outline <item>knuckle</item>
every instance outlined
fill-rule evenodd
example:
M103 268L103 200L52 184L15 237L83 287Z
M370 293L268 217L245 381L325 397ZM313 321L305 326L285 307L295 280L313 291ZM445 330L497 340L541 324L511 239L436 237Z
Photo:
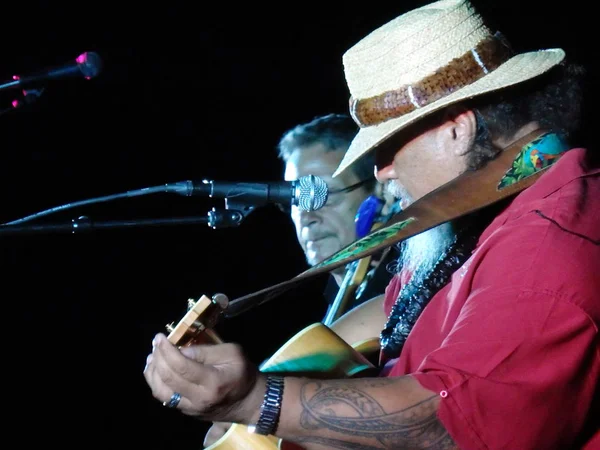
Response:
M243 358L245 354L241 345L237 343L227 343L226 346L225 350L230 357L232 358L239 359Z
M156 368L156 370L163 383L167 384L167 385L171 383L175 378L173 373L172 370L167 367L163 366L160 366Z

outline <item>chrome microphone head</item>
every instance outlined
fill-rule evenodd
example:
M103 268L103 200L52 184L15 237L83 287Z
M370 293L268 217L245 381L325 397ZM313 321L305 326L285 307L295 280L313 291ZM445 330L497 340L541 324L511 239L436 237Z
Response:
M328 197L328 186L324 180L314 175L308 175L298 179L298 182L296 188L298 192L296 197L298 202L297 206L302 210L307 211L313 211L319 209L325 205Z

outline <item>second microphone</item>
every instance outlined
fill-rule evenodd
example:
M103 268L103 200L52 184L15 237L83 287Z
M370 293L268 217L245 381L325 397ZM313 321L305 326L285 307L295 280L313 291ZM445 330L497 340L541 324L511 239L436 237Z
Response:
M283 181L264 183L233 182L212 180L203 180L199 182L190 180L176 183L167 184L167 190L186 196L205 196L231 199L247 205L256 207L274 203L287 208L295 206L304 211L313 211L321 208L325 205L328 195L328 186L324 180L314 175L308 175L293 181Z

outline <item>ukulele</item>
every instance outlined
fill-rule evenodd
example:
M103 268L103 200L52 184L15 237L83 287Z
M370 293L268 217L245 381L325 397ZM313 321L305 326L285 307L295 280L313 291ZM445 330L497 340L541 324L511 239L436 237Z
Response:
M298 376L310 376L318 378L350 378L375 374L377 369L359 350L348 344L327 326L319 322L304 328L290 339L269 358L259 366L259 370L264 373L292 374ZM214 328L219 318L227 308L230 300L223 294L217 294L210 298L204 295L197 300L188 299L188 310L177 324L172 323L167 325L168 339L172 344L181 347L197 344L216 344L224 341L215 333ZM217 442L206 448L210 450L302 450L300 446L271 435L267 436L251 433L245 425L233 424ZM373 343L361 341L356 346L372 348Z

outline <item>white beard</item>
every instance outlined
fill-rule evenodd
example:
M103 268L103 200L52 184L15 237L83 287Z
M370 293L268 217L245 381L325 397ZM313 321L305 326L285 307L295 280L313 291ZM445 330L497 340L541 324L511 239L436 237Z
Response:
M401 243L401 252L398 266L398 270L405 268L416 276L425 277L439 259L451 245L455 239L456 235L453 226L451 222L447 222L412 237ZM395 198L404 199L409 205L413 200L406 190L400 184L393 180L389 180L385 187L386 191Z
M422 277L426 276L440 258L452 244L455 238L455 234L452 223L448 222L423 232L408 239L402 243L399 265L398 269L406 269L416 277Z

